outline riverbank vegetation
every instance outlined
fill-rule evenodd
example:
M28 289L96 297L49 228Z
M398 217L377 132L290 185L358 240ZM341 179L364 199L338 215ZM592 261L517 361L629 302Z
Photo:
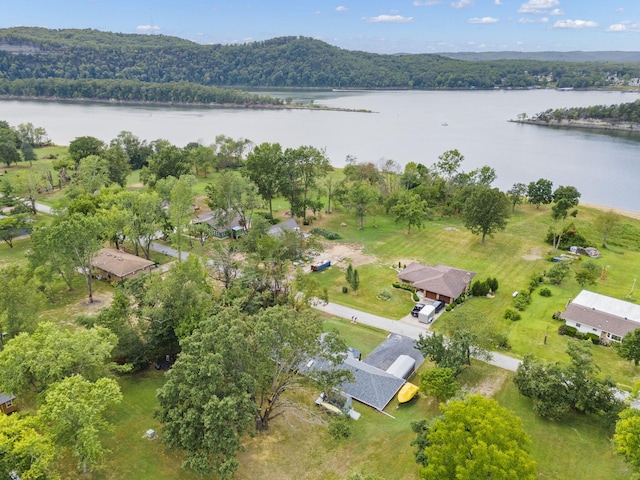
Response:
M47 470L40 478L80 478L85 467L93 478L173 478L182 463L210 478L235 473L236 478L301 478L310 472L314 477L416 479L419 474L411 424L440 414L436 400L424 396L401 406L394 399L382 415L358 404L361 420L348 424L349 438L333 438L326 427L333 419L313 406L320 392L338 389L345 376L300 376L307 358L343 352L345 344L369 353L387 333L313 312L316 297L394 319L406 317L414 304L411 292L393 288L399 270L411 262L448 265L475 272L477 279L492 278L492 295L466 298L441 315L431 328L446 335L472 322L497 336L492 341L517 358L529 353L549 361L567 361L567 345L581 341L593 354L593 361L627 391L640 379L638 368L617 356L614 349L558 334L557 312L583 288L575 275L589 259L575 259L559 281L552 275L555 240L560 232L579 231L586 245L601 248L603 257L594 260L599 275L584 280L593 291L634 302L633 272L640 263L640 222L619 215L612 223L598 210L581 206L576 188L553 185L552 178L524 179L507 193L491 187L498 173L489 166L465 171L463 154L455 149L443 153L430 164L410 163L403 168L391 160L379 165L350 158L344 170L334 169L323 150L306 145L294 149L219 136L213 144L173 145L163 140L146 141L124 131L108 143L81 135L67 147L41 146L31 162L25 160L22 144L36 141L25 132L39 132L39 145L47 145L46 133L29 124L15 127L0 123L1 152L13 149L1 182L6 215L23 215L22 202L37 206L37 213L26 212L34 221L34 233L0 246L0 325L7 334L0 349L0 390L19 394L19 427L38 433ZM521 419L540 478L629 478L629 469L613 453L605 420L596 414L578 416L571 409L555 423L534 416L530 399L518 395L510 373L472 360L472 368L462 367L457 379L464 390L491 396ZM151 259L158 271L116 284L94 277L89 297L85 254L81 260L67 247L86 237L83 245L89 254L104 245ZM83 412L88 403L104 403L105 411L91 411L82 428L104 434L80 439L47 412L62 393L60 385L72 386L76 395L63 401ZM513 307L513 291L530 292L530 300L516 320L503 314ZM86 225L66 242L57 242L61 226ZM333 260L330 268L310 274L310 264L325 256ZM358 270L359 286L344 288L348 265ZM79 342L94 363L73 364ZM40 354L38 363L16 360L29 347ZM323 330L335 349L327 351L316 341ZM339 235L304 237L316 227ZM160 432L160 442L144 437L149 428ZM501 208L478 199L489 193ZM293 216L298 229L285 227ZM196 478L188 469L180 475ZM554 246L545 242L551 232ZM434 366L426 361L421 372Z
M637 63L546 61L528 59L492 60L460 60L433 54L408 54L386 55L344 50L315 39L294 36L236 45L201 45L175 37L109 33L92 30L54 30L30 27L0 29L0 89L6 95L71 98L207 103L219 101L245 105L257 101L236 91L224 92L216 89L277 88L440 89L550 88L576 88L631 87L640 76L640 67ZM259 104L277 102L261 98Z

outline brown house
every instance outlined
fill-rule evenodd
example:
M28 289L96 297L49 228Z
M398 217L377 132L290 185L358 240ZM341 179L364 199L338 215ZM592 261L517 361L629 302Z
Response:
M411 284L416 290L421 291L426 298L434 300L440 300L446 304L450 304L468 290L475 273L440 264L432 266L424 265L416 262L410 264L401 272L396 276L404 283Z
M0 392L0 412L5 414L9 414L14 412L18 409L15 404L15 395L7 394Z
M133 278L142 272L150 272L156 266L155 262L111 248L103 248L92 261L92 266L96 274L106 279L111 282L118 282L126 279Z

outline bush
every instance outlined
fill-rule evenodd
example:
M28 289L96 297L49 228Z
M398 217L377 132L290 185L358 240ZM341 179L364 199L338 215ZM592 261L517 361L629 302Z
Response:
M517 311L510 308L507 308L504 314L504 318L512 321L516 321L521 319L521 315Z
M419 302L420 300L419 296L414 292L413 294L412 292L412 298L414 302Z
M543 279L541 275L537 273L534 273L530 279L529 284L529 291L532 292L543 282Z
M587 339L591 340L592 343L596 345L598 345L600 342L600 337L597 335L593 333L587 333L586 336Z
M323 237L329 240L337 240L342 238L343 237L339 234L322 228L313 228L310 232L315 235L318 235Z
M348 292L348 287L344 286L342 288L342 292L343 294L347 294Z
M545 287L540 290L539 294L544 297L548 297L552 296L552 293L550 289L546 287Z
M561 316L562 314L562 312L561 311L557 311L552 314L552 319L555 320L562 320Z
M490 287L487 281L482 281L476 280L471 287L471 294L476 297L482 297L487 295L490 291Z
M575 337L577 332L577 328L571 326L565 325L564 326L564 330L563 334L571 337Z
M561 335L565 335L566 333L566 324L563 324L559 326L558 330L558 334Z
M530 293L526 292L520 292L517 296L513 298L513 305L516 309L520 311L524 311L529 304L531 299Z
M351 434L350 417L342 415L343 416L338 416L331 419L328 426L328 431L333 439L338 440L344 438L348 438Z
M445 311L449 312L453 309L455 304L452 303L452 304L447 305L445 309Z
M413 293L416 293L416 288L411 285L404 283L399 282L395 282L391 285L395 288L401 289L409 291Z
M390 292L385 288L383 288L381 292L381 293L378 294L378 298L386 301L390 300L392 296Z
M497 278L493 277L495 278L487 278L486 282L490 289L493 293L497 292L498 288L498 282Z
M578 232L573 222L564 228L558 249L567 250L572 246L584 246L588 245L586 238ZM547 235L546 240L547 244L553 245L553 232L550 230Z

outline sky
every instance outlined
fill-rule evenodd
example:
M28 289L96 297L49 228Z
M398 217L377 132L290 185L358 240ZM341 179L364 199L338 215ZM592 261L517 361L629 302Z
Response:
M565 51L640 50L640 0L234 0L5 0L0 11L0 28L16 26L35 26L51 28L85 28L124 33L160 34L179 37L203 44L233 44L264 40L281 36L302 36L315 38L344 49L381 53L414 53L512 51Z

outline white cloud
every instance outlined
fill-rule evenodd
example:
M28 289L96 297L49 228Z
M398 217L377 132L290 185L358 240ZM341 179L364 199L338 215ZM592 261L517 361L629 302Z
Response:
M548 14L553 16L564 15L565 13L563 10L559 9L554 9L550 11L549 10Z
M554 28L573 29L577 29L597 27L599 24L596 22L592 21L578 20L574 20L569 19L565 20L556 21L553 26Z
M624 12L624 8L617 8L613 11L616 13L620 13Z
M519 13L542 14L546 13L559 5L559 0L529 0L525 3L521 4L521 5L518 11Z
M502 4L501 0L494 0L494 4L497 5L502 5Z
M640 32L640 23L622 22L623 23L613 24L606 29L607 32Z
M422 6L433 6L438 5L442 2L439 0L428 0L424 1L414 0L413 2L413 6L421 7Z
M467 23L474 24L489 24L496 23L500 20L499 19L492 17L484 17L480 18L470 18L467 22Z
M548 17L542 17L537 19L533 18L520 18L517 23L524 24L545 23L549 21Z
M145 25L139 25L136 27L136 31L146 33L157 33L161 31L161 29L159 26Z
M339 12L347 11L349 9L345 6L341 6L343 5L336 7L335 10Z
M473 5L473 0L460 0L456 2L453 2L450 4L453 8L458 9Z
M363 20L368 23L408 23L413 22L413 17L404 17L400 15L380 15L376 17L364 17Z

